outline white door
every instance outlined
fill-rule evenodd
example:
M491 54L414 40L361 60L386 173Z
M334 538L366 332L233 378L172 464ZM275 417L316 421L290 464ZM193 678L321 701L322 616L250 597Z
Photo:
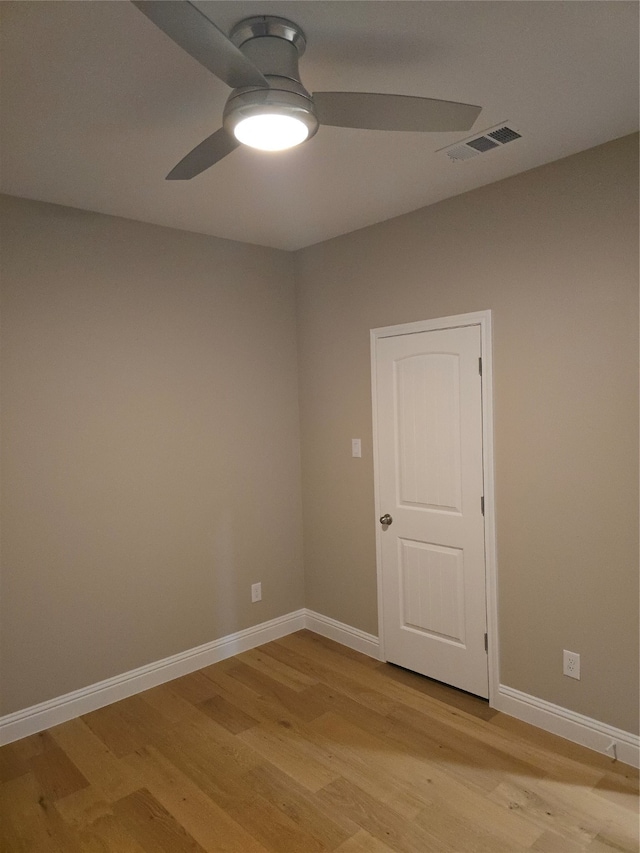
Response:
M390 515L389 524L379 524L382 596L383 642L386 660L486 698L488 694L488 671L486 647L487 618L484 527L481 353L480 326L474 325L376 338L376 371L377 479L381 523Z

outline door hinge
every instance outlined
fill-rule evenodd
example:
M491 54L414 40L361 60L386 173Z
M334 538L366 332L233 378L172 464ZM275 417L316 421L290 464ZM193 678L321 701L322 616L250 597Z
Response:
M484 496L481 496L481 512L484 517L485 511L485 501Z
M488 652L488 635L485 631L484 638L484 642L485 652L489 653Z
M482 357L479 357L478 361L479 373L482 377Z

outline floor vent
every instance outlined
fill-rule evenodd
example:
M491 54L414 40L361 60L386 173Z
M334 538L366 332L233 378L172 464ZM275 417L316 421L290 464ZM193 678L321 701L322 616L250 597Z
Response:
M505 124L501 124L487 130L482 133L442 149L453 162L460 162L470 159L488 151L501 147L509 142L521 138L521 134Z

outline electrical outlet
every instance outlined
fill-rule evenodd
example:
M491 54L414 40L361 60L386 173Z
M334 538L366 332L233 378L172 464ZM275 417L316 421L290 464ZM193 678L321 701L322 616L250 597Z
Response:
M253 603L261 601L262 596L261 587L261 583L259 582L251 585L251 599Z
M579 680L580 680L580 654L567 650L563 650L563 675Z

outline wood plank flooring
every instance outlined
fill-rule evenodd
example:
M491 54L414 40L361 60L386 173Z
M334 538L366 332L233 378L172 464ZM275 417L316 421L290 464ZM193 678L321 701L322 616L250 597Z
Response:
M304 630L0 749L1 853L284 853L518 853L522 851L557 853L638 851L638 773L634 769L495 712L484 701L359 654L309 632Z

